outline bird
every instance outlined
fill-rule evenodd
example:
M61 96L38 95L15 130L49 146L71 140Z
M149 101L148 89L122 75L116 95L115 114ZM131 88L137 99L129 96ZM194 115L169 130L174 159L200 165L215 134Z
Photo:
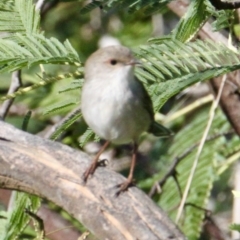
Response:
M94 158L91 164L84 173L83 178L86 183L90 175L94 174L97 167L100 156L110 143L119 144L133 143L133 149L129 174L127 178L123 183L119 184L119 193L126 191L129 187L133 185L134 171L136 163L137 153L140 135L144 132L149 132L160 137L167 137L172 135L172 131L158 123L154 119L154 114L153 105L151 99L143 85L137 78L134 73L135 66L141 64L134 56L131 50L124 46L116 45L114 46L109 46L99 49L89 56L85 64L84 71L84 81L81 94L81 108L83 117L88 126L93 130L93 132L106 141Z

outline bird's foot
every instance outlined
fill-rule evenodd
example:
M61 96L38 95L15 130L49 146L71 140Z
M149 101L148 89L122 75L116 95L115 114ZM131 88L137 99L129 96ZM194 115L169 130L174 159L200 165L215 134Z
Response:
M133 179L126 179L124 182L116 186L119 188L119 189L116 194L116 196L118 196L123 192L128 190L128 188L135 185L135 183Z
M86 183L89 176L94 174L95 171L97 167L102 166L100 167L104 167L106 166L108 162L107 159L102 159L104 160L101 160L97 162L93 162L88 169L84 172L83 177L84 182Z
M97 164L93 163L92 163L89 168L85 171L83 175L83 179L86 184L88 177L94 173L97 167Z

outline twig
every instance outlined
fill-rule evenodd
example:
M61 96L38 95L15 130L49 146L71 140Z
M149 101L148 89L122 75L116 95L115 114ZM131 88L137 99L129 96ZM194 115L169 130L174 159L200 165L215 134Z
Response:
M226 79L226 75L224 75L222 79L221 85L217 96L216 100L214 101L210 110L208 123L201 140L193 165L188 179L186 187L184 191L183 197L180 204L177 215L176 220L176 222L177 224L181 216L187 197L192 181L198 162L204 145L206 141L207 137L208 134L215 115L215 112L218 106L218 105L223 89Z
M23 88L18 89L20 90L13 92L15 93L10 93L5 96L1 97L0 100L1 101L3 101L14 98L30 91L34 89L36 89L40 87L44 86L53 82L61 80L65 78L75 77L80 77L82 74L83 73L77 70L73 73L67 73L58 75L53 77L49 77L45 78L37 83L34 84L30 86Z
M212 101L213 99L213 95L211 94L208 95L203 97L199 99L198 99L192 103L185 107L177 111L170 115L165 118L164 123L167 123L172 121L176 119L177 118L190 113L191 112L197 109L197 108L202 106Z
M21 75L21 71L19 70L12 73L11 84L8 91L8 95L13 93L17 91L21 86L22 84ZM14 100L15 99L8 99L3 103L1 108L0 111L0 119L3 120L4 120Z
M240 159L240 151L239 151L240 149L238 149L232 156L227 159L226 160L223 165L224 166L222 166L218 169L217 174L218 176L222 174L225 170L229 168L229 166Z
M39 0L36 2L35 9L39 11L40 11L42 20L44 18L46 13L55 6L59 3L59 0L55 0L47 1L43 0Z
M239 224L240 222L240 218L239 214L240 210L240 199L236 197L234 197L233 200L232 218L232 222L235 224ZM238 163L235 165L234 178L234 190L239 192L240 190L240 163ZM232 239L236 239L239 238L240 235L238 231L232 231Z
M35 6L36 11L37 10L40 10L40 12L44 4L45 0L38 0Z

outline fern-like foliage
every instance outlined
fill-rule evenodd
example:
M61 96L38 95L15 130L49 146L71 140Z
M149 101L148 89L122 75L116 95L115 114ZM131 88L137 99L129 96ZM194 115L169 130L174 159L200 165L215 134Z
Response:
M155 111L159 111L165 102L170 98L194 83L203 81L240 68L240 55L238 50L234 51L226 46L208 41L204 42L200 41L189 42L196 34L201 27L214 12L212 7L207 0L192 0L188 10L168 39L150 39L151 45L143 46L136 50L136 55L143 61L143 68L136 68L136 75L146 86L153 100ZM54 38L46 38L39 28L40 18L39 12L35 10L32 0L14 0L10 1L2 0L0 4L0 32L7 33L0 41L0 72L9 72L42 64L64 64L81 65L77 52L72 47L68 40L63 43ZM228 157L239 151L237 140L228 141L223 137L207 142L204 147L191 187L187 200L188 203L193 203L199 207L204 209L215 178L226 169L229 165L218 160L217 155ZM209 113L206 109L201 111L194 117L189 125L177 134L166 158L173 160L182 155L183 157L176 170L180 174L177 176L182 193L184 190L196 152L196 147L187 154L183 156L183 153L193 145L198 145L205 128ZM0 240L13 239L21 233L28 221L28 216L23 211L25 207L32 207L33 212L38 206L37 200L19 195L16 201L16 208L10 213L3 213L0 217ZM162 9L170 0L104 0L91 2L82 9L82 14L100 6L105 11L121 9L132 13L139 10L148 14ZM181 219L180 226L189 239L197 239L199 235L201 224L204 216L204 212L190 205L186 205L184 215ZM16 92L1 99L2 100L10 99L64 78L74 77L81 78L67 86L60 92L67 94L71 91L82 86L82 69L76 74L69 73L51 77L43 77L34 85L20 89ZM155 195L156 202L167 211L176 208L182 198L176 184L171 177L165 184L161 195ZM55 140L70 126L82 116L79 110L66 117L56 128L50 139ZM213 123L210 134L213 135L217 132L223 132L230 127L222 114L218 112ZM51 100L51 106L46 109L46 114L55 113L77 103L70 99L56 103ZM88 128L79 140L81 146L94 137L94 133ZM154 181L160 179L165 173L159 172L155 177L142 182L140 185L150 188ZM176 211L168 211L172 218L176 217ZM215 14L219 24L222 28L220 19L222 15ZM220 151L225 148L229 149L228 153ZM228 18L226 14L225 22Z
M22 35L17 33L13 36L6 38L0 39L0 72L13 71L26 67L30 67L42 63L63 64L66 62L70 64L75 64L80 62L77 52L73 49L68 41L63 44L54 38L47 39L41 34Z
M70 99L71 100L64 100L54 105L51 105L51 108L46 109L44 113L42 114L46 115L52 113L61 111L62 109L73 105L76 105L76 102L75 102Z
M206 206L214 180L218 177L218 164L217 164L220 152L219 150L225 148L226 146L232 148L232 141L228 141L225 137L221 137L217 138L212 138L212 140L205 143L201 156L198 163L187 199L183 214L179 224L183 231L189 239L198 239L201 228L202 221L205 215L204 209L206 209ZM163 187L160 195L155 196L156 200L161 207L166 210L173 219L175 219L179 204L182 197L181 194L184 191L195 156L196 156L197 148L190 148L199 143L207 123L208 119L208 109L205 108L198 113L184 129L175 136L174 141L169 150L167 157L170 161L176 161L177 158L182 158L176 169L177 173L177 177L181 191L180 193L176 183L173 178L169 178ZM229 125L222 113L218 111L215 117L209 134L212 135L223 133L229 128ZM153 179L150 180L152 181L146 180L142 184L146 187L154 183ZM153 178L160 180L165 173L161 172ZM186 150L189 150L187 155L185 154Z
M3 32L2 37L0 40L0 72L9 72L25 68L29 68L36 65L43 64L70 64L80 66L80 61L77 53L75 50L67 40L63 44L55 38L46 38L40 28L40 16L38 11L36 11L32 0L24 0L4 1L4 0L0 2L0 32ZM34 212L35 212L40 204L39 198L22 193L16 193L16 197L13 209L3 215L4 217L0 222L1 225L0 240L16 239L23 231L29 221L29 215L24 212L25 207ZM32 90L61 79L75 76L79 76L83 73L79 72L63 74L53 77L45 77L35 84L25 88L20 89L16 92L10 95L3 97L2 100L10 99L28 92Z
M31 86L23 88L21 88L17 91L11 94L9 94L1 98L0 97L0 101L5 101L5 100L14 98L17 96L24 95L22 94L27 93L33 90L34 89L39 88L48 84L51 83L55 82L60 80L69 78L82 76L83 73L81 69L80 71L76 71L75 73L68 73L59 75L52 77L47 77L43 79L43 80Z
M79 65L79 58L77 53L68 41L66 40L64 45L55 38L45 38L39 27L40 21L40 17L39 12L35 10L32 0L15 0L8 3L0 3L0 31L11 33L13 33L0 39L0 72L13 71L26 67L30 67L34 65L43 63L62 64L66 63Z
M9 32L11 33L16 32L21 32L29 34L34 33L39 33L40 31L39 29L40 17L39 13L36 12L35 9L34 5L32 4L32 0L19 0L15 1L4 1L0 2L0 31Z
M101 1L93 1L85 6L81 9L81 13L83 14L87 13L96 8L99 7L105 12L109 11L111 9L125 9L129 12L131 13L140 10L144 11L148 15L154 13L152 12L160 11L164 9L165 9L166 4L170 2L171 0L120 0L119 1L113 0L103 0Z
M240 224L231 224L230 227L231 230L240 232Z
M79 145L81 146L79 147L84 147L84 146L88 141L89 143L90 138L91 140L95 134L94 133L90 128L88 128L81 137L80 140Z
M1 240L4 238L2 237L1 236L5 236L2 234L5 234L5 231L8 221L7 222L8 217L8 212L4 211L0 211L0 237Z
M177 26L174 30L172 34L172 37L182 42L186 42L190 40L195 37L197 33L204 24L213 13L214 9L208 0L193 0L195 1L191 1L191 3L187 11L184 16L185 17L182 17Z
M4 223L4 227L0 233L0 240L10 240L15 239L22 233L29 221L29 217L30 216L25 213L25 208L29 209L34 212L39 208L40 204L40 198L23 193L19 192L15 192L15 198L13 208L6 214L6 218Z
M138 68L136 72L139 79L146 83L146 85L153 99L155 110L158 111L168 99L194 83L203 81L240 68L240 55L238 51L235 52L224 45L219 43L219 44L209 41L197 41L184 44L179 41L171 39L156 39L150 41L156 43L149 46L144 46L136 51L137 56L143 61L143 68Z
M214 16L216 19L212 24L213 30L216 31L223 30L221 29L228 28L231 30L232 26L233 28L234 22L234 14L233 10L222 10L220 11L214 12Z
M81 118L82 116L81 112L79 109L76 111L61 122L54 132L51 134L50 139L55 140L67 129L75 122Z

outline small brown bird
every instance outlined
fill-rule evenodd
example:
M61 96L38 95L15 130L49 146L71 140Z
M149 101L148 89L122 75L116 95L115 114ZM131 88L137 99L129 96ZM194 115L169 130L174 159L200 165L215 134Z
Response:
M132 53L128 48L121 46L110 46L98 50L91 55L86 62L85 67L85 80L82 91L81 102L82 113L85 120L88 125L97 135L106 140L106 142L95 157L91 165L84 174L84 180L87 181L89 175L93 174L98 164L98 159L102 152L106 149L110 142L118 144L133 142L133 152L130 170L127 180L120 185L119 193L126 190L132 183L134 170L136 162L136 156L139 136L144 132L148 131L157 136L166 137L172 134L170 130L155 122L153 108L151 100L143 85L134 75L134 66L139 63L134 57Z

